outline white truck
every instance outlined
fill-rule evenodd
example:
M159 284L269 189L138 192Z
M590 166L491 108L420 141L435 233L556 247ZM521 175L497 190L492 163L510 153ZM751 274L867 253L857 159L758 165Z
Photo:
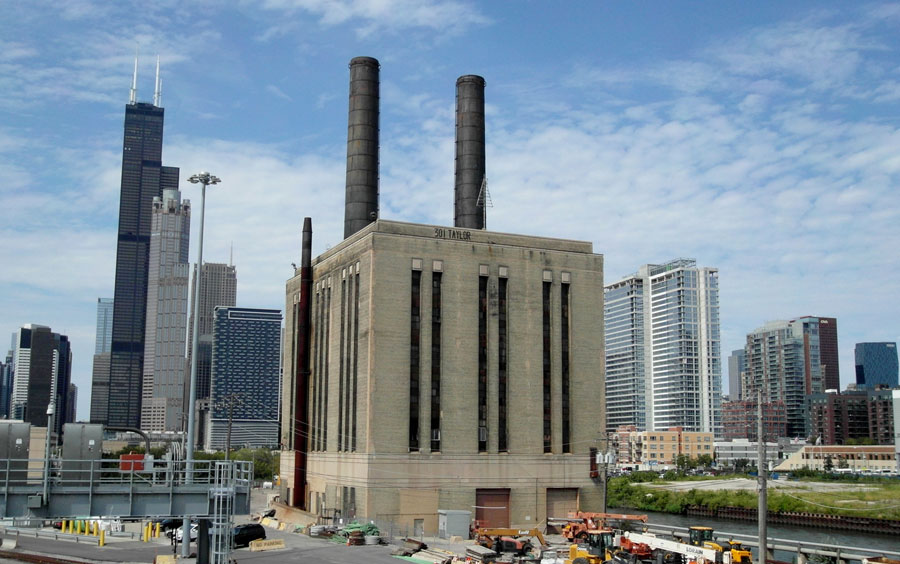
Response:
M624 532L619 541L619 549L637 557L631 560L650 560L655 563L670 564L733 564L730 552L688 544L671 539L662 538L650 533Z

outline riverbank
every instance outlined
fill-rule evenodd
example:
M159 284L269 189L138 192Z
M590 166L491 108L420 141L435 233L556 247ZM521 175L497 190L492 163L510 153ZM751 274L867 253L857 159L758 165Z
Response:
M717 512L722 508L727 508L735 514L757 509L756 480L738 476L708 480L667 480L637 475L610 479L608 488L609 505L634 509L684 515L690 510L695 511ZM811 514L829 517L835 516L847 519L866 519L900 521L900 483L893 482L769 480L767 507L770 515L798 515Z

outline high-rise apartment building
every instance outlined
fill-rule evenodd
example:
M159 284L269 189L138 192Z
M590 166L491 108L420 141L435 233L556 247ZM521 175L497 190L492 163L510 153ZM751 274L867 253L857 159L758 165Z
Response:
M728 360L728 372L729 390L728 395L730 401L739 401L743 399L741 384L741 375L745 368L745 349L733 350Z
M212 354L212 378L210 388L210 408L205 445L206 449L224 449L230 433L230 446L273 447L279 445L281 338L282 312L278 310L216 306L214 313L214 336Z
M647 379L645 375L645 318L644 314L645 278L633 276L604 287L604 309L606 348L606 429L611 432L623 426L632 426L639 431L647 430Z
M639 430L664 430L677 426L689 432L710 432L721 437L721 365L717 268L698 267L694 259L677 259L660 265L645 264L634 274L618 282L605 286L606 346L606 363L607 431L613 431L621 425L633 425Z
M210 397L210 369L212 353L213 331L215 323L215 310L216 306L232 307L236 306L236 268L233 264L215 263L204 263L201 270L200 278L199 311L198 360L197 390L196 397L199 401ZM188 343L192 343L193 333L194 308L197 304L192 304L188 333ZM197 268L194 264L191 288L191 296L195 296L197 276ZM192 350L188 347L188 366L190 366Z
M190 202L186 200L182 203L180 191L164 190L162 198L154 198L151 220L146 322L141 415L141 428L147 432L181 431L184 427L185 349L187 318L189 263Z
M95 350L93 359L92 372L90 412L90 423L106 423L109 393L110 354L112 339L112 327L114 303L112 298L97 298L97 304Z
M821 393L813 394L808 397L811 429L810 434L820 438L824 445L847 444L854 439L869 439L872 443L882 445L893 445L895 441L894 435L895 431L891 390L860 390L854 391Z
M745 394L756 394L757 390L762 390L764 402L783 401L786 406L788 435L794 437L807 437L809 432L809 421L806 397L811 394L825 392L826 384L824 376L828 369L822 360L821 327L825 326L826 349L836 348L836 335L831 335L831 329L836 326L836 319L807 316L792 320L771 322L748 334L745 347L746 367L743 378L742 387ZM829 361L834 366L838 361L829 354Z
M69 408L68 397L71 374L72 353L70 344L67 336L52 332L49 327L35 324L27 324L17 331L14 355L15 372L13 377L12 404L13 417L40 427L46 427L48 422L47 409L51 402L55 404L55 417L54 432L61 433L62 425L67 421Z
M857 343L855 347L855 361L856 383L858 389L873 389L877 387L894 388L898 387L898 356L896 342L868 342L866 343Z
M840 390L840 375L837 328L837 322L836 318L826 317L809 317L810 323L817 322L820 353L820 359L822 367L822 376L825 390Z
M115 281L107 420L108 424L136 427L140 426L147 292L152 203L154 198L161 197L164 189L178 190L179 168L162 166L162 153L164 109L158 106L158 89L153 104L136 101L136 72L130 102L126 104Z

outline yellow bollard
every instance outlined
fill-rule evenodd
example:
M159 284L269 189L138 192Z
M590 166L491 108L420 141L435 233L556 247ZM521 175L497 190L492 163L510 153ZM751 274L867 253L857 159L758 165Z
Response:
M103 547L105 544L105 530L101 529L99 533L99 539L98 546Z
M149 523L145 523L143 526L143 539L142 537L143 542L149 542Z
M76 534L81 535L82 531L82 521L80 520L77 521L76 530Z
M160 536L160 531L161 523L157 522L155 526L154 537L155 538L159 538Z
M99 525L97 521L93 521L93 528L92 532L95 537L99 535Z

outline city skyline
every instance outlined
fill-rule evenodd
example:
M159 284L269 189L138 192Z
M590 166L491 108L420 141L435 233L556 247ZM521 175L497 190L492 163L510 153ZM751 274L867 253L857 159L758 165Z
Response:
M13 5L4 24L1 75L11 94L0 102L1 221L0 329L9 333L27 323L45 324L71 337L74 381L81 389L78 413L87 414L98 296L113 296L123 105L128 101L135 47L140 50L137 101L151 101L156 53L160 54L166 124L164 162L180 167L183 198L197 200L200 191L184 182L190 173L208 169L223 180L207 194L207 259L222 263L232 242L242 275L240 305L283 309L283 285L300 257L300 218L311 215L316 223L315 255L341 242L346 145L346 62L356 55L376 56L382 64L381 216L391 220L451 225L453 199L454 79L477 73L487 79L487 174L493 206L486 211L490 231L590 240L605 257L605 285L619 280L639 265L685 255L720 269L722 352L740 348L748 331L770 320L823 314L839 319L841 390L853 380L855 342L900 341L900 327L892 314L897 278L900 273L897 196L900 81L897 4L781 3L696 8L677 1L649 9L635 5L520 6L513 14L500 5L434 1L418 4L389 2L384 10L343 3L221 8L74 2L52 17L38 4ZM52 19L58 32L50 42L38 39ZM68 243L64 263L55 258L60 239ZM862 276L875 267L881 277Z

